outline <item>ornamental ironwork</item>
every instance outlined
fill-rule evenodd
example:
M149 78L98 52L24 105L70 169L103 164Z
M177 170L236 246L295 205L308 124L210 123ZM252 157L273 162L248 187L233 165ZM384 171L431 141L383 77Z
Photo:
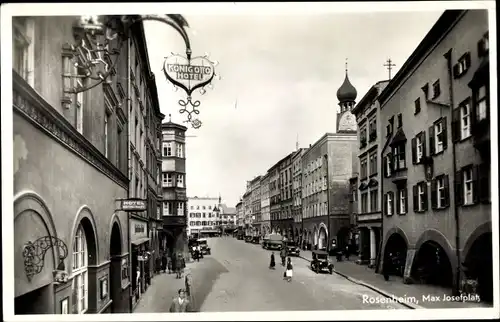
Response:
M174 28L183 37L186 48L186 57L176 54L166 58L164 65L164 70L167 80L173 84L176 91L179 87L187 93L187 100L179 100L179 104L183 107L179 113L188 113L186 122L191 124L193 128L198 128L203 124L199 119L193 118L194 114L199 114L199 110L195 109L201 104L198 100L192 101L192 92L198 88L202 96L206 91L205 86L211 88L210 83L216 74L214 68L219 62L208 60L208 53L203 56L191 57L192 52L189 38L185 28L189 26L183 16L178 14L169 14L165 15L138 15L80 16L73 25L73 34L75 42L65 46L65 56L69 57L75 69L74 71L67 70L62 74L65 81L65 94L75 94L87 91L103 83L111 83L110 76L116 74L116 66L124 43L128 40L131 28L136 23L146 21L156 21L164 23ZM135 78L132 72L131 79Z
M24 259L24 267L26 275L29 281L31 281L34 275L39 274L43 269L45 256L48 250L52 249L58 254L59 262L57 269L59 271L65 271L64 260L68 254L68 249L63 240L53 236L45 236L40 238L39 238L34 242L28 241L24 246L22 255Z

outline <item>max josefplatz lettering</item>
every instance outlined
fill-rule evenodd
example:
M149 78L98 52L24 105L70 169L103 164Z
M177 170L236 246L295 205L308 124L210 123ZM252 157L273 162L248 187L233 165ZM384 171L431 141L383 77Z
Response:
M173 75L175 75L176 80L193 80L200 81L204 80L204 77L209 77L213 74L213 70L211 66L185 65L187 64L167 64L167 71Z

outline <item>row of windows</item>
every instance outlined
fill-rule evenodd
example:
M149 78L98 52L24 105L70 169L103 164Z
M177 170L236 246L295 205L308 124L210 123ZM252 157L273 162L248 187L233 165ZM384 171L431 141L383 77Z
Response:
M184 216L185 204L184 202L176 202L167 201L163 202L163 215L168 216Z
M375 149L375 151L371 153L366 157L360 159L360 179L362 180L368 177L369 176L376 175L378 171L377 158L377 152ZM369 170L368 167L368 161L369 163Z
M327 208L328 210L327 202L323 202L325 203L321 203L305 207L303 210L303 218L309 218L328 215L327 214Z
M455 181L454 194L456 204L464 206L476 204L479 202L488 202L490 196L489 185L489 169L484 165L477 166L469 165L461 169L456 173L454 183ZM429 184L425 182L420 182L413 186L413 208L414 212L424 212L428 210L428 204L429 196L428 185L430 185L430 192L431 208L436 210L450 207L450 199L449 176L444 174L435 177ZM386 215L399 214L406 214L408 210L408 200L406 187L398 189L396 192L389 191L384 196L385 210Z
M216 213L197 213L192 213L192 211L189 215L189 217L194 218L206 218L206 217L210 218L214 217L219 218L220 216L220 214L216 212Z
M184 187L184 176L183 174L175 173L171 173L163 172L162 175L162 183L163 187ZM174 185L174 176L176 181L176 185Z
M374 189L367 192L362 192L361 195L361 213L376 212L380 211L379 210L378 205L378 189Z
M327 178L325 175L324 177L314 181L314 182L307 184L303 189L303 193L306 198L314 194L327 190Z
M211 210L212 208L212 206L210 205L207 206L203 205L202 206L198 205L195 206L191 205L190 208L190 210L194 210L196 207L196 210L201 210L199 209L206 210L206 209Z
M226 224L229 222L225 221L189 221L189 226L214 226L224 224L222 223Z
M368 122L368 126L365 125L360 127L359 133L360 143L360 148L364 148L367 144L367 142L371 142L376 140L377 138L377 133L376 116L373 116Z
M175 142L163 142L162 156L165 157L171 157L175 156L181 158L185 158L184 148L184 144L183 143ZM175 146L175 155L174 152L174 144Z
M323 164L323 157L318 157L316 160L312 161L309 162L304 172L304 174L306 177L315 171L321 168Z

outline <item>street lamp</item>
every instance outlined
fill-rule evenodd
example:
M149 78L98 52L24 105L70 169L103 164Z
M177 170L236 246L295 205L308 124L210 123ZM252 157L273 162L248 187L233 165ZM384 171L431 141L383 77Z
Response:
M187 101L179 100L179 104L183 107L179 113L188 112L188 120L194 128L199 128L202 122L197 119L192 119L192 114L200 114L196 108L200 105L200 101L192 101L191 94L194 89L201 88L199 93L204 94L204 87L210 83L215 75L214 66L218 63L208 60L208 55L192 58L192 52L189 37L185 28L189 26L184 17L178 14L168 14L166 15L120 15L98 16L80 16L73 22L73 35L75 40L74 44L67 44L64 49L64 55L70 58L77 70L76 75L66 70L62 75L66 84L64 92L68 94L75 94L87 91L103 83L111 83L109 76L115 74L114 70L124 43L128 40L131 28L134 24L148 20L161 22L174 28L182 37L185 43L186 51L186 57L173 54L175 62L168 65L177 67L176 71L180 78L173 77L164 69L166 78L175 85L185 90L187 94ZM204 72L200 73L198 66L192 65L192 59L202 63ZM183 65L177 62L178 58L182 58L186 61ZM179 66L184 66L186 70L179 72ZM179 81L179 79L188 80L187 87L185 81ZM79 80L88 80L84 84ZM192 109L185 109L189 105ZM173 57L166 57L167 60ZM198 80L193 82L193 78ZM194 75L198 71L198 75Z

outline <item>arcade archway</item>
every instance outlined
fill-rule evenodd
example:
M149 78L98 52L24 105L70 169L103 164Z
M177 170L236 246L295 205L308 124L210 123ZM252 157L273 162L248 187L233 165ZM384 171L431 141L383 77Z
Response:
M466 278L477 280L478 284L477 291L482 301L489 302L493 302L493 269L492 256L493 252L492 247L492 234L490 231L479 236L472 244L466 255L464 263Z
M109 288L110 292L110 297L112 301L111 306L111 313L117 313L121 312L120 308L121 286L121 265L122 243L122 239L120 230L119 226L117 222L115 222L112 227L110 241L110 257L111 261L110 268L110 284Z
M412 278L422 283L442 286L447 287L452 287L453 283L453 272L450 260L445 251L438 243L432 240L428 240L421 245L416 254L412 264L411 275Z
M398 233L393 233L388 239L385 246L384 255L384 272L388 272L390 274L403 277L406 262L406 258L408 247L405 239Z
M320 227L318 237L318 249L320 249L327 248L328 238L328 236L325 227Z

